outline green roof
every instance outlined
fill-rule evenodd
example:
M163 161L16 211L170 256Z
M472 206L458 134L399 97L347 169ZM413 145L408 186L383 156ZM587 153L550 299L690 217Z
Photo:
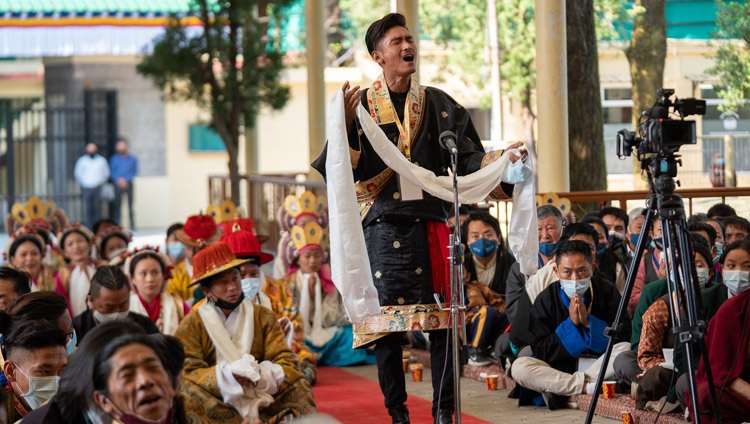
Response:
M188 11L189 0L2 0L0 4L0 13L43 13L66 12L108 12L113 13L117 12L160 13L175 13Z

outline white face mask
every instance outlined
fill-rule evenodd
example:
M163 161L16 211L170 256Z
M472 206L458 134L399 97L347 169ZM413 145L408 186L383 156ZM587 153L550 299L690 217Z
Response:
M60 378L59 376L31 377L16 364L16 369L26 376L29 382L28 392L25 394L21 394L24 399L32 410L37 409L55 395L57 391Z
M261 284L261 280L258 276L253 278L245 278L241 280L241 284L243 292L246 298L252 301L257 295L260 289Z
M696 269L699 285L702 289L703 288L707 285L709 278L709 269L707 268L699 268L697 267Z
M750 288L750 271L730 270L724 270L723 275L723 280L724 284L734 296Z
M95 319L98 323L102 323L117 320L123 320L128 318L129 311L117 312L106 314L101 313L97 310L93 310L93 315Z
M591 281L590 278L586 278L577 280L567 280L561 279L560 282L561 286L568 297L571 298L576 294L580 296L584 295L588 289Z
M608 233L609 236L612 236L620 240L624 240L626 236L626 234L624 233L617 232L613 230L610 230Z

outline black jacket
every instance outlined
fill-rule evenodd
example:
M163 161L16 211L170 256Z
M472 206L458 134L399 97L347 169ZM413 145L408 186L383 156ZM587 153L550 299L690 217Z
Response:
M506 282L512 266L516 263L515 259L511 253L497 250L496 259L496 265L494 277L489 286L492 290L499 294L505 299L506 289ZM471 273L471 280L477 280L477 274L471 251L467 249L464 255L464 261L465 273Z

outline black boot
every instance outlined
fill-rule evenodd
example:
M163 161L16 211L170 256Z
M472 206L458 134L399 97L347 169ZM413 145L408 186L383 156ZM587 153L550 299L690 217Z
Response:
M400 406L402 407L397 407L389 409L389 414L392 419L392 424L410 424L410 421L409 417L408 410L405 406Z
M451 424L453 423L452 416L452 412L451 412L447 410L440 410L438 415L435 419L434 422L436 424Z

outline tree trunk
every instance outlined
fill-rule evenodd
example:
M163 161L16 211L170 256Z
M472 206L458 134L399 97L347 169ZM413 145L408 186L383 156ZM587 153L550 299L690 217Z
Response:
M236 205L240 205L240 178L239 174L237 153L235 150L234 154L229 154L228 166L230 181L231 198L232 202Z
M656 96L656 90L662 87L666 52L666 39L665 0L636 0L634 7L637 13L634 20L630 46L625 52L629 62L632 85L632 95L633 103L632 118L634 130L637 131L637 122L641 112L651 107ZM640 178L641 172L640 163L634 159L635 189L642 189L647 188L645 182Z
M594 9L593 0L566 1L567 58L568 70L568 110L570 186L570 191L606 190L606 169L603 139L603 124L600 91L596 34L594 19Z

